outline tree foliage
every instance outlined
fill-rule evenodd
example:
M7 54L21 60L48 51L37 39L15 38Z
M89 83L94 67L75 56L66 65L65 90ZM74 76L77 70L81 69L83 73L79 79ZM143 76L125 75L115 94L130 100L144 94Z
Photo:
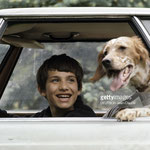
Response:
M0 0L0 9L9 8L17 8L34 7L150 7L150 1L148 0Z

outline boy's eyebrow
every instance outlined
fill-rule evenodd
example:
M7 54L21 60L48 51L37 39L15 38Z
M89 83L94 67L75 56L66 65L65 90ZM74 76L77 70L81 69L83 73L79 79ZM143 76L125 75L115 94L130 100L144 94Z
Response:
M59 78L59 76L50 76L47 78Z
M76 78L76 76L75 75L71 75L67 77L72 77Z

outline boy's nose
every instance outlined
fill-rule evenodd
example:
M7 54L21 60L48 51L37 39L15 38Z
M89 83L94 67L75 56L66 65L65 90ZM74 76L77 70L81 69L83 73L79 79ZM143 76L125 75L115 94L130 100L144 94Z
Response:
M59 86L59 89L62 90L68 90L68 87L66 82L61 82Z

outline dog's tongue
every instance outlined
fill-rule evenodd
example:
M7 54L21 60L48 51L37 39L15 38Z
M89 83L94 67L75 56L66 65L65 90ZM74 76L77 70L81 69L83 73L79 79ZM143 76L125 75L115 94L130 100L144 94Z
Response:
M110 86L110 88L112 91L116 91L122 87L124 84L125 86L126 80L128 77L130 72L128 67L126 67L126 68L119 72L120 73L116 76L114 78Z

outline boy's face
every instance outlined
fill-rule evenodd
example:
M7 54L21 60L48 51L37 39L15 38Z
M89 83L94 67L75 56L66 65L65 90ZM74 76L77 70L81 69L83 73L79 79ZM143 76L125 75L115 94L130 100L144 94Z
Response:
M53 71L49 71L48 74L48 78L46 84L46 90L41 92L40 91L41 95L46 97L50 105L51 109L63 109L72 110L73 108L73 106L77 98L77 97L80 93L80 91L78 89L78 85L76 77L74 73L68 72Z

